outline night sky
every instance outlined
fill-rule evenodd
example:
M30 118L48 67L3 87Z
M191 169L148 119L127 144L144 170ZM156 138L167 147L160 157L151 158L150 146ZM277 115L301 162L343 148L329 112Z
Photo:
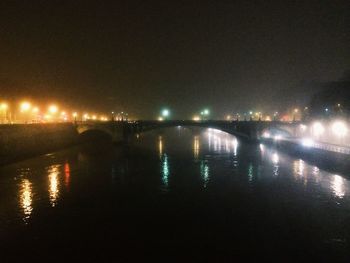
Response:
M313 90L307 89L307 83L315 81L329 81L339 79L345 70L350 69L350 6L349 1L247 1L134 1L56 1L46 0L42 1L0 1L0 98L10 99L27 97L40 101L52 100L76 107L101 110L125 110L140 118L151 118L156 116L162 107L168 106L177 118L186 118L208 106L216 116L239 110L278 110L288 105L302 102Z

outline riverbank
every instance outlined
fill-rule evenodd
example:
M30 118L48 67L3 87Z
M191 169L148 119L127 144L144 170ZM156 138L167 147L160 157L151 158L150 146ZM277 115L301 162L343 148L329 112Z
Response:
M73 145L79 143L79 135L73 124L69 123L57 123L53 124L25 124L1 125L0 130L0 165L6 164L38 155L43 154L65 148Z
M270 138L259 139L261 143L274 147L280 151L286 152L291 155L308 161L320 167L325 170L332 172L348 172L350 167L350 155L348 154L332 151L327 150L303 145L302 143L286 140L277 140Z

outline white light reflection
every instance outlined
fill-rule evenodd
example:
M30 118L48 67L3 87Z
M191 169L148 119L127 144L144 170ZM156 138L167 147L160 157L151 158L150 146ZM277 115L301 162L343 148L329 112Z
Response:
M339 198L343 198L345 194L344 183L345 180L340 176L338 175L334 175L332 185L333 192L335 196Z
M59 178L58 179L59 171L59 165L54 165L50 167L49 168L48 172L49 182L49 195L51 206L54 207L57 205L57 201L60 193L59 189L60 185Z
M26 223L30 217L32 213L33 208L32 205L32 195L33 197L32 190L32 186L31 182L27 179L23 179L21 182L20 187L20 194L19 192L20 198L20 204L23 210L24 215L23 219Z
M294 161L294 171L295 175L302 176L303 176L304 172L304 160L303 162L300 158L299 160Z
M314 166L312 170L312 175L313 173L316 182L318 183L320 179L320 174L319 176L320 169L316 166Z
M203 185L205 189L206 188L209 181L209 167L206 161L202 160L201 162L200 169L200 173L204 183Z
M234 156L238 156L237 155L238 142L237 139L233 139L235 140L232 140L233 150Z
M249 182L252 182L253 178L253 166L251 162L248 167L248 178Z
M162 165L162 181L165 187L167 188L169 183L169 167L168 158L167 154L164 154Z
M212 140L212 133L211 135L210 131L208 131L208 147L210 152Z
M208 141L209 149L210 151L212 147L215 152L224 152L229 153L233 150L234 155L237 155L237 150L238 142L236 138L232 139L233 136L225 132L223 132L219 130L209 128L207 131L208 137Z
M264 153L265 148L263 144L260 144L259 147L262 153L263 151Z
M272 161L274 165L273 170L273 174L274 176L278 176L279 172L279 164L278 166L279 160L279 155L277 153L273 153L272 157Z
M293 163L293 167L294 169L293 174L296 179L301 178L302 178L304 184L305 186L308 182L308 174L305 163L302 159L298 159L300 160L295 160Z
M272 160L273 164L277 165L279 162L279 155L277 153L273 153L272 158Z

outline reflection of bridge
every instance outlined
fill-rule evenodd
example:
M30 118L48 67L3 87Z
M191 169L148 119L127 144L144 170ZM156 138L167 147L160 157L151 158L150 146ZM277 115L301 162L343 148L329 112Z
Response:
M77 130L81 134L87 132L95 131L107 133L115 141L121 140L132 134L144 132L161 128L174 127L179 126L211 128L218 129L244 139L253 140L259 139L265 131L269 131L278 132L285 135L287 137L295 137L299 123L293 122L294 123L271 121L273 122L255 121L217 121L213 120L203 121L181 120L170 120L166 121L145 121L123 122L82 122L76 123Z

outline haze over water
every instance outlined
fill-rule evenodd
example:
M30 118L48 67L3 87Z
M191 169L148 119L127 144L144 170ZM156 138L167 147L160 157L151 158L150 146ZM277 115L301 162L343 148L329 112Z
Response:
M350 174L333 174L297 157L290 156L264 145L247 144L228 134L212 129L191 129L179 127L137 135L127 147L113 147L102 142L73 148L32 159L0 168L0 237L1 250L0 261L11 258L24 259L42 257L65 258L68 254L71 259L103 259L111 256L115 259L130 260L146 256L159 257L166 261L173 259L224 259L240 257L259 259L267 257L277 260L315 258L344 261L349 257L350 245Z

